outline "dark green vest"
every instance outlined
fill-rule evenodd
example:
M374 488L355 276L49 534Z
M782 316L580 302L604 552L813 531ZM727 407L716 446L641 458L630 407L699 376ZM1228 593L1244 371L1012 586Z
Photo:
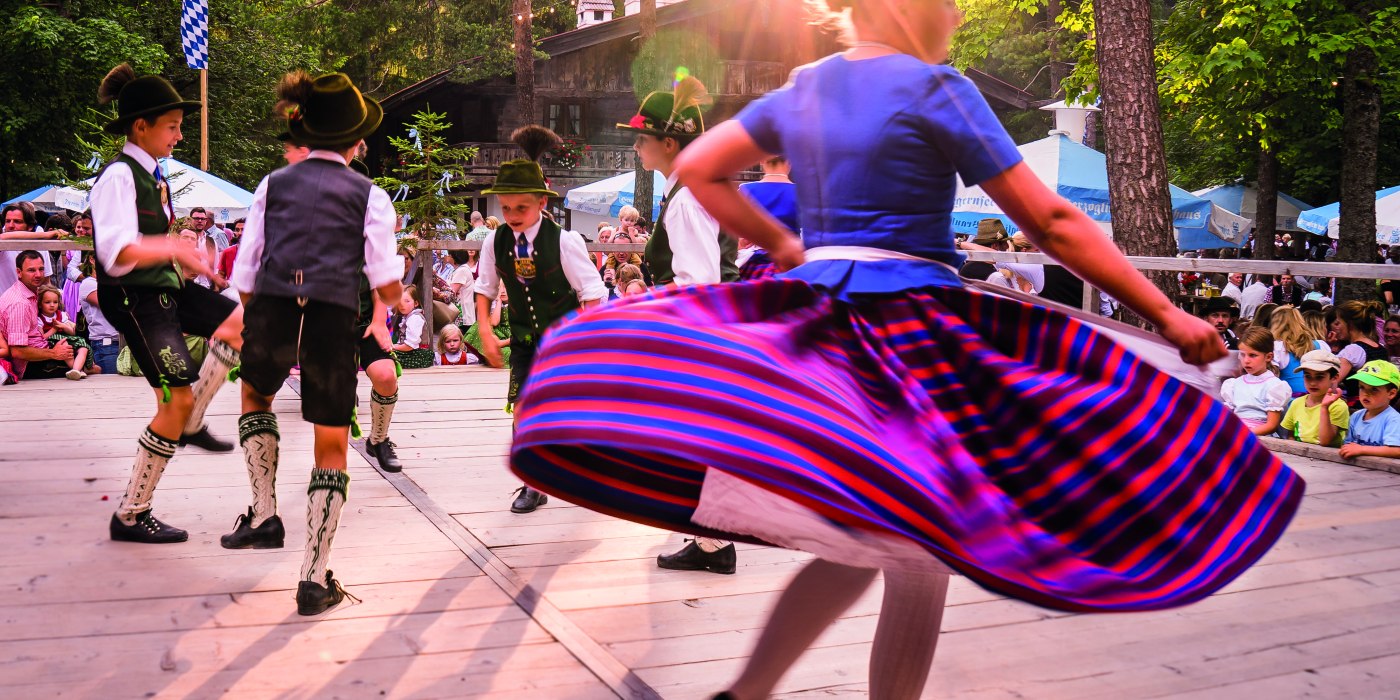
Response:
M659 286L671 283L676 278L671 264L674 256L665 225L665 216L671 201L682 186L678 182L666 196L652 234L646 244L644 257L651 271L655 284ZM721 282L735 282L740 280L740 272L737 264L738 244L737 240L721 231L719 235Z
M563 271L560 252L561 227L545 218L533 243L533 258L536 274L528 287L519 280L516 273L516 235L507 224L497 229L494 240L495 267L500 280L507 290L512 347L519 343L534 347L549 326L580 306L577 295Z
M117 162L125 163L131 169L137 198L134 204L136 209L138 230L143 235L168 235L171 222L162 199L160 185L155 176L134 159L125 154L121 154L98 174L99 179L105 174L106 168ZM136 268L127 274L119 276L111 275L102 267L100 255L95 255L98 282L103 285L138 286L177 289L183 285L183 277L173 263L150 267ZM94 231L94 246L101 245L102 235L100 231Z

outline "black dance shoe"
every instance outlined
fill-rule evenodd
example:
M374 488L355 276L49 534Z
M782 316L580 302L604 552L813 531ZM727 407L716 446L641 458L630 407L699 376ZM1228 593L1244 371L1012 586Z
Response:
M402 465L396 453L396 447L391 440L387 439L377 444L366 439L365 447L367 453L375 458L380 469L387 473L397 473L402 471Z
M317 615L337 605L346 597L357 603L362 601L346 591L332 576L332 572L328 570L326 574L326 586L305 579L299 583L296 599L299 614L305 616Z
M193 433L182 435L178 442L179 446L196 446L211 452L228 452L234 450L234 444L220 440L212 435L206 426Z
M514 492L520 494L513 502L511 508L511 512L516 513L530 513L548 502L548 496L538 491L524 486Z
M220 545L226 549L259 549L282 548L284 544L284 528L280 516L273 515L256 528L251 526L253 511L250 506L246 514L240 514L237 519L234 532L221 536Z
M135 525L127 525L114 513L109 528L110 538L115 541L157 544L183 542L189 540L187 531L170 526L156 519L149 509L138 514Z
M713 552L704 552L693 539L687 539L686 546L673 554L657 556L657 563L660 568L674 570L708 571L720 574L735 574L737 559L735 546L731 543Z

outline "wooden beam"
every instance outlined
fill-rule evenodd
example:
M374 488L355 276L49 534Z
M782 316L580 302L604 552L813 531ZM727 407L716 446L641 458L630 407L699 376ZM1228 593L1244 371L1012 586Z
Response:
M1400 474L1400 460L1373 456L1362 456L1351 459L1344 459L1340 457L1338 448L1327 447L1273 437L1261 437L1260 441L1270 450L1277 453L1294 455L1396 474Z

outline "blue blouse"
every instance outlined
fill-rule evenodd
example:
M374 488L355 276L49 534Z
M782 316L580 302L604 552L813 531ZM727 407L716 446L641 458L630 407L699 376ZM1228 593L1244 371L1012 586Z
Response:
M782 182L765 182L760 181L744 183L738 188L757 204L780 221L796 234L801 231L798 213L798 201L795 184Z
M787 273L846 298L851 294L883 294L921 287L959 284L955 270L964 258L955 250L950 215L960 175L968 186L980 184L1020 162L1023 158L973 83L949 66L927 64L911 56L898 54L854 61L837 54L796 70L788 84L750 104L736 118L764 151L786 156L792 165L791 177L796 185L803 239L807 248L834 245L883 248L944 262L955 269L913 261L813 261Z

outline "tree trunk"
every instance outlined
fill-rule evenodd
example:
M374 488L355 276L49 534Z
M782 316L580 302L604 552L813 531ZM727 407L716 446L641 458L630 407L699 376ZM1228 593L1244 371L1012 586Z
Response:
M1163 131L1161 123L1154 60L1150 0L1101 0L1094 4L1102 113L1114 239L1127 255L1174 257L1178 250L1174 238ZM1149 278L1170 298L1175 299L1178 292L1176 272L1148 273Z
M531 0L513 0L512 14L514 21L515 76L517 107L517 123L522 125L535 123L538 121L534 97L534 63Z
M643 218L649 221L653 220L653 177L652 172L642 167L639 159L635 168L634 197L634 204ZM638 50L646 47L654 38L657 28L655 0L641 0L639 14L639 31Z
M1346 55L1342 78L1343 124L1339 244L1336 262L1374 263L1376 244L1375 196L1380 118L1380 90L1375 81L1378 70L1378 61L1374 50L1359 45ZM1375 290L1373 281L1338 278L1338 301L1375 298Z
M1257 180L1253 258L1260 260L1271 260L1276 258L1275 237L1277 223L1278 157L1271 149L1261 147L1257 159Z

